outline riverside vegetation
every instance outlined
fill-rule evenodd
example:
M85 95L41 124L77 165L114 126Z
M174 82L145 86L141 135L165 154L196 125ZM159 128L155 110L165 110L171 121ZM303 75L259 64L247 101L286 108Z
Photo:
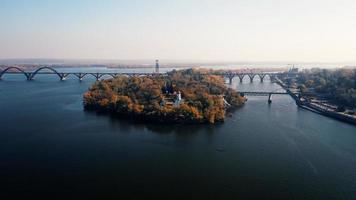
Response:
M356 69L345 69L331 70L319 69L315 68L317 69L307 70L300 74L297 80L300 89L302 93L314 92L326 96L338 105L347 107L356 108Z
M228 109L233 109L243 105L246 99L239 94L236 90L226 87L224 79L220 76L210 75L208 70L201 70L189 69L187 70L172 71L165 75L146 76L138 77L137 76L131 77L122 76L106 80L99 81L92 85L90 89L84 95L83 103L86 110L94 110L100 112L109 113L115 116L151 122L184 123L214 123L224 121ZM177 92L181 93L182 99L177 99Z

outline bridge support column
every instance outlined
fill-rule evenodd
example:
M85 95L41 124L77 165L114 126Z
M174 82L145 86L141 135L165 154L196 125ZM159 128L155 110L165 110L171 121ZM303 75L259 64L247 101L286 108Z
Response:
M243 81L243 79L245 75L243 73L242 75L238 75L240 82L241 84Z
M271 96L272 98L272 93L270 93L268 99L268 103L271 104L272 102Z
M27 78L28 82L29 81L35 80L34 79L32 75L28 75Z
M75 74L73 75L77 76L79 81L81 82L83 79L83 77L87 74L78 73L80 74Z
M231 85L234 77L233 76L231 77L230 75L229 80L229 84Z
M260 80L260 82L263 82L265 77L265 74L259 74Z
M228 74L227 77L229 80L229 84L231 85L234 77L236 76L233 74Z
M250 79L251 84L252 83L255 76L256 75L251 74L253 75L248 75Z
M65 78L67 78L69 74L67 73L61 73L60 76L60 80L63 81L67 79Z

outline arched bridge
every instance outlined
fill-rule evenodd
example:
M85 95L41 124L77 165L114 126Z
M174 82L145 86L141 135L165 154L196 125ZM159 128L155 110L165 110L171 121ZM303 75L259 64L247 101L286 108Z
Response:
M77 77L81 82L85 76L92 76L97 80L98 80L104 76L110 76L114 78L114 77L121 76L150 76L157 75L157 73L133 73L127 72L127 73L105 72L60 72L53 68L45 66L46 67L41 67L31 72L27 71L25 71L22 69L18 67L8 67L0 72L0 80L1 80L4 74L23 74L26 78L28 80L33 80L37 74L45 74L54 75L58 76L60 80L65 80L69 75L73 75Z
M63 72L59 71L54 68L46 66L38 68L33 71L26 71L18 67L11 66L13 67L8 67L0 72L0 81L4 74L21 74L25 75L27 80L32 80L39 74L47 74L54 75L58 76L60 80L65 80L69 75L73 75L82 81L84 77L89 76L93 76L97 81L104 76L109 76L113 77L122 76L151 76L159 74L163 75L167 73L135 73L127 72L123 73L115 72ZM241 83L245 76L249 77L251 83L254 79L257 75L262 83L267 75L273 82L279 75L295 75L298 73L284 72L275 72L277 73L269 72L251 72L247 73L243 72L213 72L207 74L211 74L221 76L225 78L228 78L230 83L232 83L233 78L238 77Z
M297 75L297 73L289 72L247 72L249 73L241 72L216 72L215 75L219 75L229 79L229 83L231 84L234 78L237 77L238 77L240 82L242 83L244 78L245 77L249 77L250 82L253 82L256 76L260 78L260 82L263 82L266 77L269 77L271 81L274 81L277 77L282 75L295 76Z

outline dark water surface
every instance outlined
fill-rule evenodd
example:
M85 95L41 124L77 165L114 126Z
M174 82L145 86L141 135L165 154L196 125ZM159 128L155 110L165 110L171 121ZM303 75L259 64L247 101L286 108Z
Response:
M356 127L327 118L298 108L289 96L274 96L272 105L267 105L267 97L251 97L245 106L237 111L222 124L213 126L209 125L148 125L116 120L109 117L83 112L82 105L82 95L95 80L87 79L80 83L74 78L61 82L55 77L47 75L39 75L35 81L27 82L23 76L6 75L0 83L0 160L1 196L10 196L14 199L21 197L46 197L50 199L120 198L129 199L144 199L139 197L159 197L167 199L180 197L184 199L253 199L356 199ZM280 87L269 82L261 83L256 79L255 83L234 83L233 87L237 87L241 90L272 91Z

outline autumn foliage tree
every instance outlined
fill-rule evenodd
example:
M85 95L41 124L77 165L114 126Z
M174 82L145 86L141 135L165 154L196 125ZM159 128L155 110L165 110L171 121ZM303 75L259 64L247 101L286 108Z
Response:
M314 68L315 69L307 70L300 74L297 80L300 85L302 92L314 91L321 94L329 95L332 100L338 104L342 106L348 106L356 109L356 69L346 69L330 70Z
M219 76L209 75L209 72L199 70L187 69L189 70L173 71L164 76L162 75L138 77L128 77L122 76L107 80L102 80L95 83L84 95L84 106L86 110L94 110L102 112L107 112L118 116L155 122L192 123L213 123L225 120L226 108L223 97L230 104L232 108L240 106L245 102L245 98L240 96L235 90L226 87L223 78ZM163 88L167 88L168 85L172 91L180 91L182 95L183 99L178 106L167 105L163 103L173 94L167 94Z

